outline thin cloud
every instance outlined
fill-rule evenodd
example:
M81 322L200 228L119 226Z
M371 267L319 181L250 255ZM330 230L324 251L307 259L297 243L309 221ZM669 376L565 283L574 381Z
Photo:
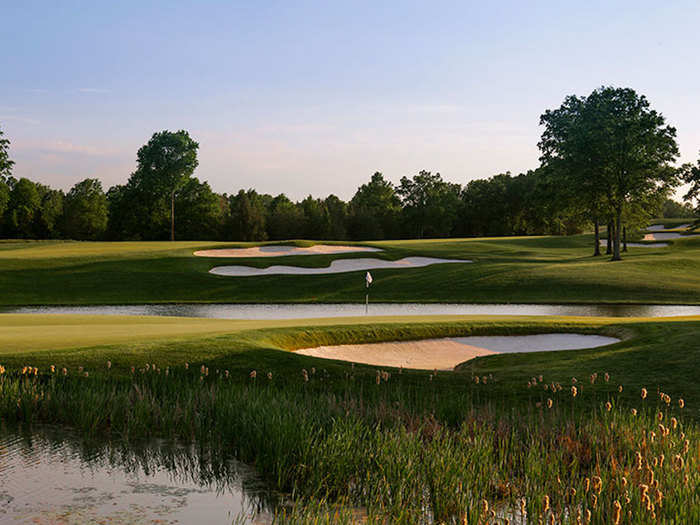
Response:
M0 115L0 121L11 121L23 123L33 125L37 125L41 123L38 120L20 116L14 115Z
M109 94L110 90L98 88L91 88L87 87L85 88L78 88L78 92L82 93L99 94Z

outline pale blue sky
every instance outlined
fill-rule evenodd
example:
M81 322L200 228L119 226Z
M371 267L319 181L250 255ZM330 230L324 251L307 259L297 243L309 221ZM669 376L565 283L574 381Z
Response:
M346 199L375 171L383 171L392 181L424 169L441 172L446 179L461 183L509 170L516 173L538 166L539 114L559 105L567 94L586 94L602 84L631 87L643 94L677 127L683 161L695 160L700 146L700 70L697 66L700 47L700 4L694 1L490 2L363 2L136 2L41 2L0 0L0 125L11 140L16 174L66 189L84 177L100 177L105 187L125 182L134 167L136 151L157 130L186 128L200 143L200 166L195 174L221 193L251 187L270 193L285 192L293 198L334 193Z

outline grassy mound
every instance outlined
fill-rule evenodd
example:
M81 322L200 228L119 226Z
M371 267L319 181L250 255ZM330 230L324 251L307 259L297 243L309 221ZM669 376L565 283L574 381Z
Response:
M675 303L698 304L700 295L700 238L673 240L668 248L631 248L622 262L610 263L607 257L592 257L592 236L581 235L569 237L522 237L388 241L363 243L386 250L373 256L393 260L413 256L475 260L471 265L437 265L424 268L374 271L373 300L392 302L459 302L592 303L605 302L628 303ZM235 278L211 275L207 272L214 266L244 263L258 268L279 264L325 267L334 259L361 257L365 254L297 256L245 259L213 259L192 256L195 250L214 248L251 246L251 243L143 242L43 242L5 241L0 244L0 304L120 304L186 302L364 302L364 272L303 276L270 276Z

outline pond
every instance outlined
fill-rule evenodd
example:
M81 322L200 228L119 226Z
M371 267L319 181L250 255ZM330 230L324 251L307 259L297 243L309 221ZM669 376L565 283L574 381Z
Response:
M175 523L270 523L272 519L264 486L249 468L237 462L220 460L198 452L195 447L172 446L159 441L139 445L84 441L65 428L45 426L28 429L0 426L0 523L68 524L99 523L119 524L148 523L170 524Z
M365 304L220 304L159 304L75 306L46 306L0 307L0 313L110 315L138 315L260 320L360 316L365 315ZM554 315L624 317L656 317L700 315L700 306L684 305L612 305L590 304L583 305L559 304L469 304L447 303L369 303L368 315L383 316L424 315L526 315L547 316Z

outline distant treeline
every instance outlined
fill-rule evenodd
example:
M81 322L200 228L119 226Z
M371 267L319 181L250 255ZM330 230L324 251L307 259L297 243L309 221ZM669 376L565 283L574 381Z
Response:
M231 195L214 193L208 184L192 176L198 165L198 145L185 130L156 132L137 152L137 167L125 184L112 187L105 193L98 179L85 179L67 193L27 180L13 178L8 139L4 139L0 129L0 236L16 238L53 238L125 240L161 240L165 239L247 241L294 239L366 240L463 236L542 235L574 234L592 226L594 255L599 255L599 228L604 225L613 241L613 260L618 260L629 230L645 225L651 217L693 217L693 207L668 199L681 183L690 184L685 200L700 201L700 163L674 166L679 154L675 130L662 115L651 108L646 98L627 88L600 87L586 97L568 96L559 108L546 111L539 120L544 129L539 144L541 167L516 176L507 173L469 182L464 186L443 180L440 174L424 171L393 184L378 172L360 186L348 203L333 195L321 199L310 196L297 203L285 196L261 194L250 188Z
M551 234L557 235L577 233L591 225L583 211L557 196L555 181L543 168L518 175L502 174L487 179L471 181L465 186L447 182L438 174L423 171L411 178L403 177L397 187L376 172L368 183L361 185L351 200L346 202L333 195L321 199L310 196L299 202L293 202L283 194L275 196L244 189L230 196L213 192L208 184L192 176L175 196L177 238L183 240L259 241L303 238L310 239L367 240L374 239ZM109 240L168 240L170 233L170 201L129 185L111 187L105 194L99 180L87 179L77 184L67 193L23 178L18 180L10 177L0 181L0 236L6 238ZM667 199L659 204L651 215L667 217L693 217L692 207Z

